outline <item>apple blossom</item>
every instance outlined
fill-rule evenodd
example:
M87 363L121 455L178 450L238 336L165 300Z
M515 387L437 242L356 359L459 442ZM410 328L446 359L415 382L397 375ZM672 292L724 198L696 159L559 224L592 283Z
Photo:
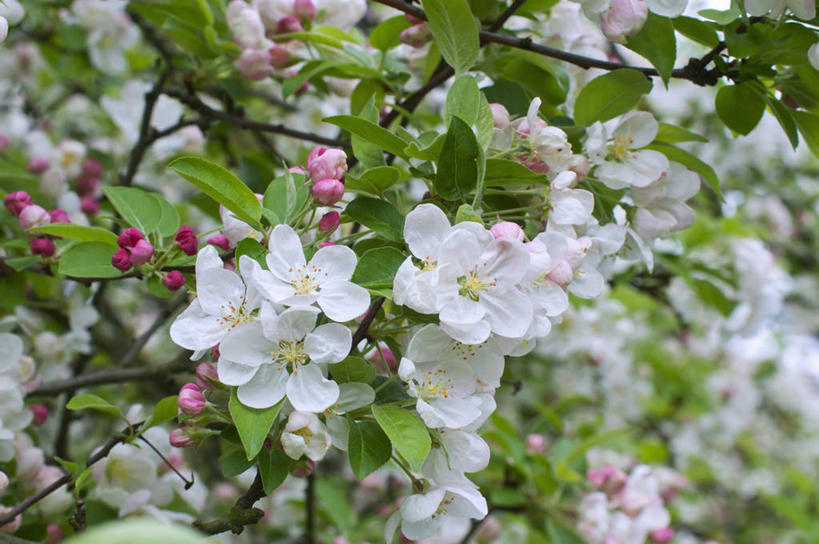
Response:
M648 8L643 0L612 0L608 9L600 14L600 20L601 28L605 36L610 40L617 43L626 43L626 36L632 36L638 33L642 28L648 13Z
M304 456L313 461L319 461L324 457L330 446L330 437L323 425L315 414L310 412L293 411L289 416L281 438L283 451L291 458L297 460Z
M306 163L306 170L311 179L315 181L326 179L332 179L341 180L346 172L347 168L347 157L345 152L340 149L317 147L311 151Z
M178 394L178 406L180 411L185 414L192 416L200 414L204 409L206 402L201 390L194 383L186 383L180 390Z
M330 206L335 204L344 196L345 187L343 183L336 179L327 178L317 181L313 186L311 190L312 197L319 203L326 206Z
M35 204L27 206L21 210L18 216L19 225L21 229L27 229L50 224L50 214L43 208Z
M36 238L31 240L29 244L30 250L33 255L37 255L45 257L50 257L54 255L56 251L56 246L49 238Z
M4 199L4 206L11 214L17 217L23 209L31 205L32 205L32 200L29 194L24 191L16 191L8 194Z

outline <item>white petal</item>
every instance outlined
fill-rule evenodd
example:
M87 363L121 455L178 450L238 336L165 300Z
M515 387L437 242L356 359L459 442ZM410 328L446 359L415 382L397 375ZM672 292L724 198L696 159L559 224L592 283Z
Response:
M492 327L492 331L503 336L512 337L520 337L524 335L532 320L533 311L531 303L526 295L514 288L506 289L493 289L481 296L481 302L486 309L486 317Z
M209 269L197 275L197 296L204 311L212 315L222 316L232 314L244 302L245 288L244 284L236 273L225 269Z
M451 397L446 399L431 399L427 402L419 399L416 406L417 411L427 426L433 428L445 427L455 429L467 426L478 418L481 414L479 408L467 399L463 399Z
M441 322L463 325L478 323L486 314L486 310L482 304L465 296L458 295L442 308L439 315Z
M336 363L342 361L349 354L352 344L352 334L349 328L343 325L336 323L330 323L319 326L311 333L306 336L304 347L313 362L318 363Z
M415 522L431 517L437 510L446 493L445 489L441 487L434 487L425 493L412 495L406 498L402 503L400 510L402 518L406 521Z
M622 120L612 134L613 138L624 137L630 139L630 149L639 149L651 143L658 133L659 125L657 121L651 113L642 111L634 111L624 116Z
M296 232L289 225L278 225L273 230L270 236L268 247L270 251L266 259L269 270L277 277L282 280L288 280L291 274L290 269L306 263L302 245Z
M666 156L659 152L654 150L641 150L633 153L632 157L626 164L632 169L632 173L630 185L637 187L644 187L655 181L668 172L669 168L669 162Z
M414 362L420 363L440 361L453 345L452 339L438 326L434 324L428 324L416 332L409 342L405 356Z
M514 284L520 281L528 268L530 261L529 252L520 240L505 237L491 241L482 253L480 261L489 265L479 271L482 278L487 276L496 280L498 284Z
M170 336L174 343L186 349L195 350L209 349L220 341L225 334L225 330L217 317L208 314L203 311L197 297L192 301L188 308L179 315L170 327Z
M447 484L447 491L453 495L454 500L449 506L448 511L451 515L459 517L466 517L476 519L481 519L487 515L488 511L487 504L485 499L474 485L459 485Z
M401 531L403 535L412 541L420 541L434 536L438 531L438 527L443 519L441 516L436 518L428 518L420 520L416 522L403 521L401 527Z
M339 387L335 382L328 380L323 376L317 364L307 364L296 369L287 382L287 397L296 410L317 413L322 412L337 401L339 394Z
M195 267L196 275L206 270L213 269L219 270L224 268L224 264L219 255L218 250L211 244L207 245L198 252Z
M346 246L339 245L320 248L315 254L308 265L308 269L317 268L320 275L325 275L332 280L350 280L355 269L357 260L356 255L353 250Z
M481 321L471 324L460 324L441 322L440 326L449 336L456 340L466 344L479 344L488 339L491 332L491 327L487 319L482 319Z
M335 321L344 322L351 320L365 313L368 309L370 302L369 292L364 288L346 280L333 280L323 285L318 297L318 303L324 313L331 319Z
M0 333L0 372L5 371L16 365L23 354L24 346L22 339L17 335L9 333Z
M278 346L263 336L262 325L258 322L241 325L223 337L219 347L221 358L247 366L256 367L272 361L272 353Z
M411 252L416 258L421 259L437 260L438 249L443 241L452 229L449 220L443 211L435 205L427 203L419 205L407 215L404 226L404 236Z
M280 304L284 301L293 296L295 289L292 285L280 279L269 271L265 270L260 267L253 272L253 279L254 287L259 291L261 295L272 301Z
M276 344L280 340L292 341L293 340L302 340L314 329L319 312L319 309L309 306L299 306L289 308L279 315L276 321L275 331L270 337Z
M258 370L259 367L254 367L232 362L221 356L217 365L217 373L220 382L226 385L235 386L242 385L251 380Z
M259 409L271 407L278 403L285 396L285 384L289 383L287 370L277 364L267 364L260 367L251 380L237 389L237 396L241 403L249 407Z

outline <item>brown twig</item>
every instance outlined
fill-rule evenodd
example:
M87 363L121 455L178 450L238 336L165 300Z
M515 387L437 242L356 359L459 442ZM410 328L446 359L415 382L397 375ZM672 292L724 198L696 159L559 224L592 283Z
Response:
M385 301L385 297L379 297L373 302L353 335L351 353L355 350L360 341L366 338L369 328L378 312Z
M245 494L240 497L231 509L227 519L221 519L205 522L197 520L193 523L194 527L207 534L213 535L228 531L238 534L242 533L246 525L257 524L264 514L262 510L252 507L257 501L265 496L262 479L258 469L252 484Z
M26 396L48 396L73 391L80 388L98 385L128 382L153 380L188 368L190 364L186 361L160 368L142 368L106 370L86 374L62 381L42 384Z

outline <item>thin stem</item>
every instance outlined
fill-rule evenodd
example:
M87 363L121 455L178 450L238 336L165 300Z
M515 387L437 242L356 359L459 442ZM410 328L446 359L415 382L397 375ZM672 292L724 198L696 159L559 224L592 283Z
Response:
M148 440L143 436L138 437L149 446L161 459L167 466L185 482L185 485L184 489L187 490L194 485L194 480L195 476L193 472L190 480L189 480L177 470L171 462Z
M378 297L371 305L367 313L354 333L351 348L351 353L355 350L360 342L367 337L368 330L378 312L386 299L383 297Z
M307 478L307 485L305 493L306 523L305 544L315 544L315 473L311 472Z

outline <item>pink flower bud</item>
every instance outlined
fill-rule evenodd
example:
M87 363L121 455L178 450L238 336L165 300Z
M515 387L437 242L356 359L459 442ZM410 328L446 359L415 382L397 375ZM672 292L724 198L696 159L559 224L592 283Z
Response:
M217 370L215 366L209 363L200 363L196 369L196 383L200 389L211 389L214 383L219 383Z
M369 359L379 371L386 371L385 364L389 367L390 371L395 372L397 371L398 365L395 356L391 350L385 344L378 347L381 349L377 349L372 352L372 355Z
M279 20L277 26L277 33L281 34L285 34L290 33L299 32L303 30L303 26L298 18L293 16L286 16Z
M186 280L184 276L180 271L176 270L172 270L166 274L163 278L163 283L169 290L173 291L177 291L186 284Z
M192 383L188 383L183 385L178 394L178 407L181 412L188 415L199 415L204 409L206 402L204 395L198 386Z
M303 167L299 166L293 166L288 169L289 172L296 174L307 175L306 171Z
M87 177L98 178L102 175L103 167L101 163L95 159L90 158L83 161L82 171L82 175Z
M39 426L43 424L48 420L49 414L49 410L45 405L41 404L35 404L28 407L31 412L32 412L33 416L33 421L34 425Z
M500 129L504 129L511 124L509 111L501 103L491 103L489 105L492 112L494 126Z
M531 455L542 454L545 450L545 439L543 435L539 434L530 434L526 437L525 444L525 448L527 452Z
M50 222L53 223L69 223L71 222L66 211L60 208L57 208L49 212Z
M574 274L571 266L566 260L562 260L553 267L551 271L547 274L547 278L558 285L564 288L573 280Z
M50 166L50 162L48 158L37 156L29 158L27 162L27 170L34 174L40 174L46 171Z
M312 180L321 180L329 178L340 180L342 179L347 170L347 156L343 150L332 148L317 147L312 150L307 159L306 164L306 168Z
M3 131L0 130L0 153L4 152L10 147L11 143L11 139L9 135Z
M343 183L337 179L327 178L319 181L314 184L311 193L314 200L323 205L332 205L338 202L343 197L345 188Z
M229 251L230 247L228 238L223 234L217 234L207 239L207 243L218 247L224 251Z
M92 197L96 196L101 182L98 177L88 176L83 176L76 181L75 186L75 192L82 197Z
M263 49L244 49L241 55L233 64L245 78L256 81L262 80L273 74L273 68L271 65L271 58L269 52Z
M131 267L130 257L126 249L118 249L112 257L112 265L120 271L124 272L130 269Z
M130 257L131 264L135 266L139 266L148 262L154 254L154 246L145 240L139 240L131 250Z
M419 23L407 28L400 32L399 37L400 42L415 48L423 47L431 38L431 33L427 24L425 23Z
M175 236L175 241L177 245L186 255L191 256L196 254L198 247L198 240L192 228L184 224L178 231Z
M172 430L169 435L169 441L171 446L178 448L184 448L189 447L194 445L194 441L188 434L185 428L178 427Z
M285 68L290 60L291 56L288 50L283 47L278 45L274 45L267 50L270 58L270 64L273 68L280 69Z
M9 194L4 198L4 206L13 216L18 216L22 210L28 206L32 205L32 201L30 195L24 191L17 191Z
M94 215L99 212L100 206L98 201L93 198L86 196L82 197L80 201L81 209L85 214L90 215Z
M667 528L656 529L656 530L650 532L649 536L652 542L659 544L664 544L670 542L674 539L675 533L672 528L667 527Z
M331 241L327 240L328 241L323 241L318 244L318 248L320 249L326 247L334 246L339 245L335 242Z
M302 21L311 21L315 19L317 11L315 6L312 0L295 0L293 4L293 14Z
M592 485L608 494L612 494L617 492L624 486L627 479L627 475L617 468L611 465L605 465L601 468L596 470L589 470L587 473L587 478Z
M50 223L50 217L48 212L43 208L37 205L32 204L23 208L18 217L20 228L25 229L46 225Z
M219 359L221 354L220 353L220 346L221 345L217 344L216 345L211 347L211 359L218 362Z
M405 16L408 21L413 24L418 24L423 23L426 21L409 13L405 13Z
M50 257L54 255L56 251L55 245L49 238L37 238L30 241L30 250L32 254L44 257Z
M142 233L137 229L133 227L129 227L123 231L118 237L117 242L120 248L127 249L133 248L139 241L144 239Z
M323 215L318 224L318 230L321 232L331 232L335 230L339 226L340 222L340 214L336 211L332 211Z
M59 525L53 524L48 524L46 531L46 544L57 544L63 540L63 533Z
M626 37L637 34L643 26L647 17L648 10L644 0L612 0L609 8L600 15L600 23L603 34L610 40L617 43L626 43Z
M497 223L490 228L490 232L495 239L506 237L513 238L523 241L524 239L524 233L521 227L513 222L505 221Z

